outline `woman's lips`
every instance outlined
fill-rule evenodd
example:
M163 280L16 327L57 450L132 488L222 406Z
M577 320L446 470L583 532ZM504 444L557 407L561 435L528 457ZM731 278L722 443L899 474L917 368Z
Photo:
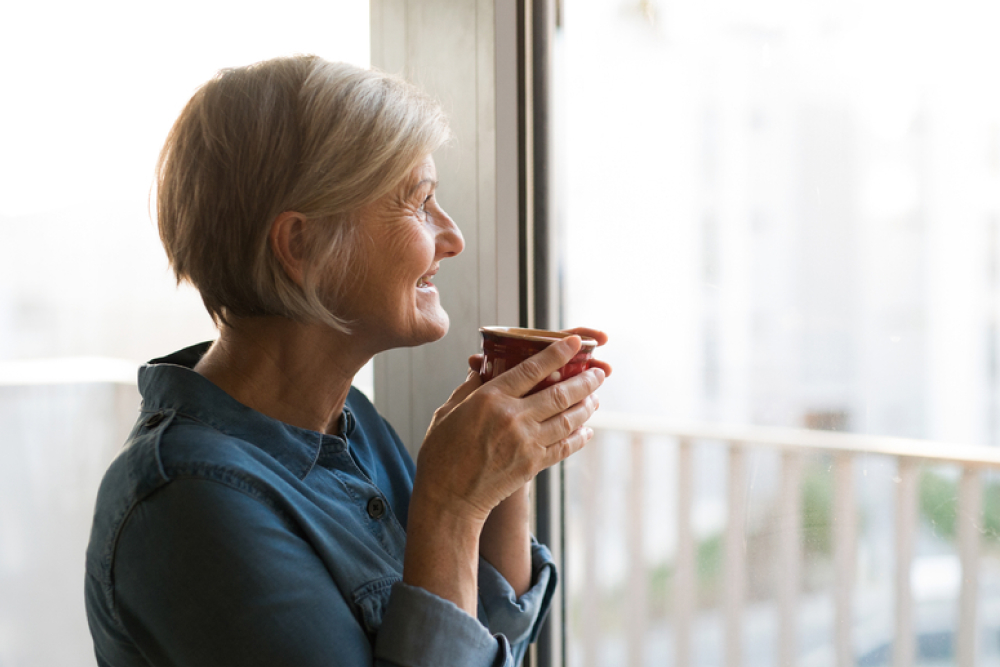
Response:
M431 272L422 276L421 277L416 284L417 288L430 288L435 286L430 280L436 275L437 271L437 267L434 267Z

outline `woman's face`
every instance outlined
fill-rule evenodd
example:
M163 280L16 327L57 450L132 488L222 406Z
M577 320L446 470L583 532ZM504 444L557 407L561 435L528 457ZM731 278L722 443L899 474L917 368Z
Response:
M449 317L440 304L438 291L433 282L442 259L458 255L464 248L464 240L455 223L439 205L435 197L437 178L434 160L429 156L417 165L397 189L361 210L359 224L364 249L358 259L363 279L349 295L345 315L354 322L353 331L381 349L416 345L437 340L448 332Z

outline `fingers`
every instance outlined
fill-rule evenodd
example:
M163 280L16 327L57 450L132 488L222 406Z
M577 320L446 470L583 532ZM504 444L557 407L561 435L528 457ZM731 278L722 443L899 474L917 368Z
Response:
M493 380L489 383L498 387L507 393L514 396L523 396L544 379L567 363L580 349L582 342L580 338L574 335L563 339L550 345L546 348Z
M470 369L464 382L455 389L452 395L452 399L457 399L458 403L463 400L475 390L482 385L478 370Z
M468 362L470 369L478 374L481 368L484 357L482 353L472 355L468 358Z
M574 328L562 330L565 332L585 336L596 339L598 347L608 343L609 337L605 332L600 330L584 327L578 327Z
M595 329L584 327L579 327L575 328L563 330L568 333L572 333L593 338L597 341L597 346L603 346L608 342L609 337L605 332ZM599 368L603 370L606 376L611 375L612 369L611 365L603 361L592 359L589 363L589 368Z
M602 370L606 376L611 375L612 369L611 365L604 361L592 359L588 363L588 368L598 368Z
M592 368L576 376L551 386L529 398L533 405L533 412L543 420L567 410L585 399L600 387L604 380L605 376L602 368Z
M539 439L540 443L547 446L568 436L584 425L597 410L600 403L598 397L590 391L576 403L565 409L558 412L539 424Z
M565 438L546 448L543 460L543 467L549 467L567 458L581 449L593 438L594 433L591 428L585 426L578 429Z
M435 419L442 419L477 389L482 385L478 372L474 370L470 369L467 375L466 380L455 389L447 401L435 412Z

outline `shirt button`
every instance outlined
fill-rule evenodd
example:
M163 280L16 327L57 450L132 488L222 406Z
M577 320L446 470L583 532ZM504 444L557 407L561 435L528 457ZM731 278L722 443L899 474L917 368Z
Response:
M386 505L383 499L379 496L375 496L370 499L367 504L367 512L370 517L375 520L379 520L386 513Z
M146 420L145 426L148 428L154 428L158 425L164 420L165 416L163 413L155 413Z

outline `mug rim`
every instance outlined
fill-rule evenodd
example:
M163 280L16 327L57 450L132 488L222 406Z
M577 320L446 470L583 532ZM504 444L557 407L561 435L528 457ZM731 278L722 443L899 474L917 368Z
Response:
M597 343L596 339L584 335L558 331L529 328L498 326L484 326L479 329L481 333L488 333L503 337L521 340L550 343L572 335L578 335L582 340L584 348L595 348Z

